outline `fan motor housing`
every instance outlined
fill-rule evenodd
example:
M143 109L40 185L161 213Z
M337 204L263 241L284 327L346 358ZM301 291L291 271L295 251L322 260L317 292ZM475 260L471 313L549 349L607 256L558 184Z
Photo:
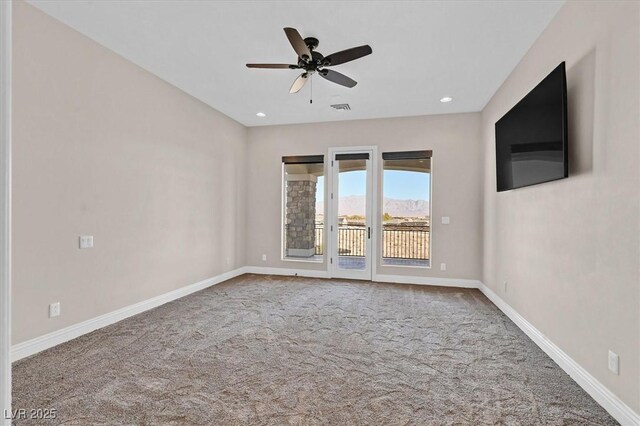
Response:
M303 69L307 71L318 71L322 66L326 66L324 57L321 53L311 50L312 57L310 61L306 62L300 57L298 61L298 66Z

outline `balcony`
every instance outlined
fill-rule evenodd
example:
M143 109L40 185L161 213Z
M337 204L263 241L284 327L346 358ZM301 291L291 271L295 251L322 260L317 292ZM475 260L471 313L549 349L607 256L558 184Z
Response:
M430 266L429 253L430 234L428 226L413 227L390 225L383 225L382 254L382 266L411 266L426 267ZM363 269L365 262L366 230L365 226L339 226L338 231L339 240L338 261L341 269ZM315 226L315 255L319 257L324 254L324 226Z

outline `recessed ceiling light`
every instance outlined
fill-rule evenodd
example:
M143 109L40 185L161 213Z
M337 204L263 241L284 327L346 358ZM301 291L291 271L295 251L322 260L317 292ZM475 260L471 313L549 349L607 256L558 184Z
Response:
M262 112L258 112L256 115L259 117L266 117L266 114Z
M445 103L451 102L454 99L450 97L444 97L440 99L440 102Z

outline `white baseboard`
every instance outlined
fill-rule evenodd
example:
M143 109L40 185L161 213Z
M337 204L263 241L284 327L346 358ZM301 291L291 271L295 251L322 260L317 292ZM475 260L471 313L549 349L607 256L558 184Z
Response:
M453 287L464 288L479 288L481 282L477 280L428 277L376 274L372 281L377 282L424 285ZM330 278L329 272L321 270L297 269L287 268L249 266L245 268L245 272L248 273L266 275L296 276L318 278Z
M623 426L640 426L640 415L634 411L567 354L524 318L487 286L481 282L479 289L536 344L551 358L579 385L597 402L604 408Z
M12 362L19 360L96 330L115 323L132 316L154 308L193 293L238 276L245 273L245 268L239 268L216 276L146 300L82 322L12 346L11 351Z
M316 270L299 269L287 268L267 267L251 266L247 266L243 269L245 273L250 273L264 275L296 276L316 278L329 278L328 271Z
M445 278L429 277L413 276L397 275L375 274L373 281L389 283L408 284L451 287L462 288L480 288L481 282L477 280L463 279Z

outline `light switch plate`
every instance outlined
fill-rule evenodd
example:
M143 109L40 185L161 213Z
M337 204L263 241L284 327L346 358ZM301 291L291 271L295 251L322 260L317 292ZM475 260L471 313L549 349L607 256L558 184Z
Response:
M442 271L446 271L446 263L441 263L440 266L440 270Z
M441 222L443 225L447 225L450 224L450 217L447 216L443 216L441 220Z
M93 236L88 236L84 235L86 236L80 236L79 239L79 245L80 249L84 249L93 248Z

